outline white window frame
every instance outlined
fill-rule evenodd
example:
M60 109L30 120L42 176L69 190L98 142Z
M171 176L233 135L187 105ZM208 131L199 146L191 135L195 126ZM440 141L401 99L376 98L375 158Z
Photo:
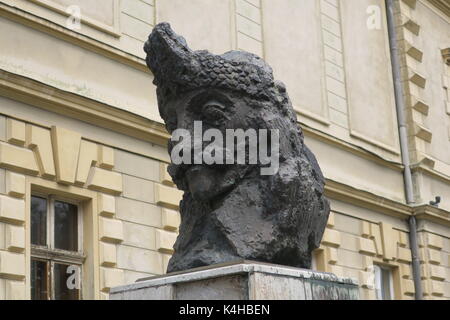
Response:
M47 282L50 287L52 300L55 296L55 285L54 268L55 264L76 265L79 269L79 278L80 282L79 293L79 299L82 300L82 284L81 280L83 269L83 265L86 258L83 252L83 208L82 203L64 197L33 192L31 197L39 197L47 200L46 231L46 246L31 244L31 258L34 260L44 261L50 263L49 273L47 276ZM59 201L72 204L77 206L77 229L78 236L77 251L71 251L55 248L54 226L55 212L55 201Z
M393 275L393 269L385 266L374 264L375 286L376 296L377 300L394 300L394 290ZM383 280L384 275L383 275L383 271L384 271L384 273L388 273L389 277L388 282L389 286L388 291L389 289L389 295L390 295L389 299L385 299L384 294L385 290Z

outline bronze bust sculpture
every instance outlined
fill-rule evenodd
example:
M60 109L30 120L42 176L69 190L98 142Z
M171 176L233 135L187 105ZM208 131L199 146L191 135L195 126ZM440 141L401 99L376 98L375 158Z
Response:
M256 55L241 51L231 51L221 55L215 55L205 51L193 51L188 47L183 37L176 35L167 22L156 25L144 47L147 54L146 62L153 74L157 92L159 111L169 133L173 135L179 128L193 135L196 123L202 124L200 136L209 129L224 136L231 130L271 130L279 134L266 139L272 156L277 156L277 165L272 174L262 174L262 169L271 165L260 160L250 161L249 148L245 150L244 161L207 163L199 161L206 142L183 139L184 151L180 155L185 161L172 161L168 170L178 188L185 192L180 204L181 222L180 230L167 271L172 272L208 265L243 259L307 268L311 267L311 252L320 245L329 214L329 202L324 196L324 179L315 157L303 142L303 135L285 88L281 82L274 80L271 67ZM237 148L222 151L216 148L214 157L235 158ZM175 148L179 148L174 141L169 141L169 151L172 155ZM256 149L261 147L261 135L256 137ZM251 139L247 137L243 146L248 146Z

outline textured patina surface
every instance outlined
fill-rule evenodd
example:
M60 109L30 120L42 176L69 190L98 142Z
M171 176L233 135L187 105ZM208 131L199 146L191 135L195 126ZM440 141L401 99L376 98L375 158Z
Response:
M168 273L208 265L244 259L307 268L311 267L311 252L319 246L329 214L329 202L323 195L324 179L315 157L304 144L303 135L285 88L281 82L274 80L271 67L256 55L241 51L231 51L221 55L215 55L205 51L193 51L188 47L184 38L174 33L169 24L163 23L156 25L145 45L148 66L154 75L154 83L157 87L159 111L170 134L176 129L194 130L194 121L202 121L204 130L214 128L223 132L227 129L279 130L279 169L274 175L260 175L261 164L208 165L170 164L168 170L178 188L185 192L180 205L181 217L180 232L174 247L175 251L168 265ZM169 141L169 153L173 147L173 143Z

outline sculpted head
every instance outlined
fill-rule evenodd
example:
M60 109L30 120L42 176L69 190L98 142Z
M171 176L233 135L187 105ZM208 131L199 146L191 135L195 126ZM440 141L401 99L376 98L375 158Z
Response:
M271 67L255 54L239 51L231 51L221 55L214 55L206 51L191 51L183 38L175 34L167 23L161 23L155 27L144 47L147 54L147 64L153 73L157 92L159 111L172 138L168 147L172 162L168 170L178 188L186 192L180 207L182 220L174 255L169 264L168 272L241 258L299 266L308 267L313 249L319 246L329 211L327 200L323 196L323 177L315 158L303 142L303 136L284 86L281 82L274 80ZM242 229L253 218L257 234L249 235ZM246 218L241 217L238 211L247 206ZM244 161L238 161L238 152L243 150ZM195 228L204 235L192 235ZM193 138L187 140L186 134Z
M154 72L157 89L159 110L169 132L184 130L193 138L189 141L169 141L169 151L171 155L175 145L190 144L190 163L177 164L172 163L169 168L169 172L180 189L190 192L195 199L202 201L212 201L235 186L238 180L262 164L259 158L254 165L248 163L250 137L246 142L246 164L237 164L237 140L235 144L234 153L226 145L227 130L241 129L248 134L248 129L254 129L257 135L256 144L260 147L258 131L266 128L269 141L272 136L270 130L284 130L289 125L281 123L287 121L295 123L295 116L293 112L283 84L274 80L271 67L257 56L247 52L233 51L217 56L205 51L190 51L182 37L175 35L168 24L162 23L155 28L146 45L147 63ZM217 129L222 133L223 157L222 165L217 163L207 164L203 162L195 165L194 157L201 157L198 151L203 151L214 139L210 141L201 141L202 145L195 149L195 121L201 124L201 137L208 129ZM295 132L281 132L282 139L291 138L295 140L292 146L300 150L303 142L300 130L295 126ZM279 149L276 155L270 155L270 150L275 147L268 141L266 156L278 164ZM227 156L235 159L235 164L225 164ZM273 167L273 173L279 168Z

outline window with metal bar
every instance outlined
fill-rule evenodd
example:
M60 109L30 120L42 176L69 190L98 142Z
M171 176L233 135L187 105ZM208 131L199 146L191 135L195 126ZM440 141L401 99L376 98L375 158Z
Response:
M81 206L75 202L53 196L32 195L31 200L30 212L31 218L31 299L36 300L76 300L81 299L81 276L83 263L85 259L82 248L82 217Z

